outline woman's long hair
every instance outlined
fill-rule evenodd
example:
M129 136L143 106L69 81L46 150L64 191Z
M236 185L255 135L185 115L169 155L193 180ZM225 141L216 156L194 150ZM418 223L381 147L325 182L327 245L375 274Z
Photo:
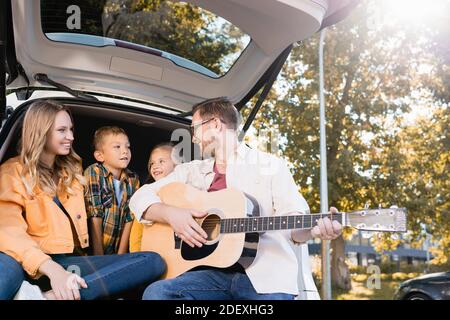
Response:
M74 193L71 187L74 181L78 181L81 185L85 185L85 181L82 170L82 162L80 156L71 148L69 155L56 155L54 167L50 168L45 164L40 159L45 147L47 140L51 135L57 113L63 111L68 112L73 124L73 119L69 110L64 106L52 101L43 100L32 103L25 114L22 131L20 154L20 160L23 165L22 180L29 195L34 197L36 185L43 191L54 195L59 191L66 192L70 194ZM54 175L62 182L60 191L53 178Z

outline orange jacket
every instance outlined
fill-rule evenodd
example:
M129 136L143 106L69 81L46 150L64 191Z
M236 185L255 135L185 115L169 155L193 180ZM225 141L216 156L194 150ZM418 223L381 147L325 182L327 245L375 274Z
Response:
M9 255L19 262L27 273L32 277L39 277L38 270L41 265L50 258L47 254L60 254L74 252L74 243L69 219L54 201L51 195L37 189L35 197L29 196L21 179L22 165L17 157L8 160L0 168L0 251ZM64 207L71 217L78 235L79 242L84 249L89 243L88 237L87 220L83 192L83 186L76 182L71 187L75 194L58 193L58 197Z

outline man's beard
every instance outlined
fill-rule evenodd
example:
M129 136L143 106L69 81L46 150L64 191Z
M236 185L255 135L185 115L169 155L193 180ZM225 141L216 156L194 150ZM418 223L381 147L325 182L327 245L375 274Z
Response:
M216 153L215 151L216 143L215 139L210 140L210 141L202 143L201 148L200 146L201 152L201 154L203 159L215 158Z

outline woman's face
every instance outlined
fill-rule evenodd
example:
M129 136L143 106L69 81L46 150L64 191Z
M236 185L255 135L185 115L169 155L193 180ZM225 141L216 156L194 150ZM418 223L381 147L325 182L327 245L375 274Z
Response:
M166 176L173 171L175 165L171 158L171 154L172 148L168 147L164 147L162 148L158 148L154 150L151 154L150 161L150 173L154 180L157 181L162 178Z
M53 127L51 129L46 141L45 150L48 154L55 155L68 155L70 152L74 138L73 131L73 125L70 117L68 113L64 110L57 113Z

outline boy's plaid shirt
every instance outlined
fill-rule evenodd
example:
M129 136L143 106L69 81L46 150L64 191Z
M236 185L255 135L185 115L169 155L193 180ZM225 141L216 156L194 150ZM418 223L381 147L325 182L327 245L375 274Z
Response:
M97 217L102 218L103 232L103 242L104 254L116 254L119 248L120 239L125 223L133 221L134 218L130 211L129 204L129 200L133 194L139 187L140 183L137 174L127 169L123 170L120 179L123 192L122 198L120 206L118 206L113 182L113 174L106 169L102 164L96 163L85 169L84 174L87 179L87 185L85 195L85 201L88 218Z

